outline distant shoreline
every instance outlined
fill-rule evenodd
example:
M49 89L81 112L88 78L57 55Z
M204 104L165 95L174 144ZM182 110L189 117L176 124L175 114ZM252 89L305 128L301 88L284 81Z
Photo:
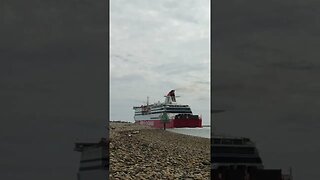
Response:
M126 121L116 120L112 120L108 122L111 123L129 123L134 124L134 122ZM211 127L211 125L202 125L202 127Z

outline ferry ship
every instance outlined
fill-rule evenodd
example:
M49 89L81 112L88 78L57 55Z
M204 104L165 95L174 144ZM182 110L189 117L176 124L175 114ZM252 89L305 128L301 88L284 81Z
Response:
M134 117L135 123L146 125L156 128L163 128L161 127L170 128L178 128L191 127L189 128L198 127L202 127L202 120L201 116L193 114L189 105L183 104L178 104L176 101L175 91L176 90L172 90L165 96L165 101L152 104L149 104L149 100L147 99L147 105L136 106L132 108L136 111L135 112Z

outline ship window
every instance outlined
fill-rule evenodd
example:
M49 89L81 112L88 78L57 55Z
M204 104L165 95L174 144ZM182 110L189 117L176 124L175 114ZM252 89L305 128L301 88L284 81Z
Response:
M191 109L189 108L175 108L169 107L165 109L168 110L184 110L191 111Z

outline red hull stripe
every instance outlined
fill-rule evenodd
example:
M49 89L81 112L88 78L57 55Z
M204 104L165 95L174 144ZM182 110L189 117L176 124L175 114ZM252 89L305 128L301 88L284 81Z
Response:
M177 128L192 127L190 128L197 127L202 127L202 119L173 119L175 120L170 120L170 122L166 123L166 128ZM142 120L140 121L136 121L136 123L143 125L147 125L156 128L163 128L163 122L160 120Z

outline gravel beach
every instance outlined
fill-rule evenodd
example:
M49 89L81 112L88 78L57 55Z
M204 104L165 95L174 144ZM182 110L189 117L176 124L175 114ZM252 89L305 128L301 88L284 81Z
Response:
M156 129L131 123L118 123L110 122L109 130L110 134L110 176L109 174L110 180L122 179L125 180L139 180L150 179L154 180L161 179L186 179L191 180L210 179L210 139L190 136L171 132L160 129Z

